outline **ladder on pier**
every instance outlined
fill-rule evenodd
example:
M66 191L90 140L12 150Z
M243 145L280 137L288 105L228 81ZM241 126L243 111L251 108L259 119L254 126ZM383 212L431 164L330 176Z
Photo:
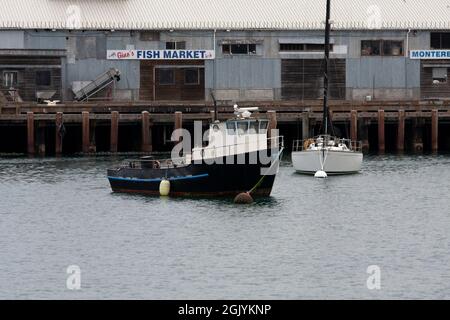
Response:
M120 70L112 68L100 75L94 80L89 83L80 89L76 92L74 92L76 101L83 101L87 100L91 97L111 84L116 81L120 81Z

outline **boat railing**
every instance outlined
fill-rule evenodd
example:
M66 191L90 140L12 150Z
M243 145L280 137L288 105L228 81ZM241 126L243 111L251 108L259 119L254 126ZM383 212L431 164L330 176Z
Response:
M234 144L230 144L223 146L209 146L195 150L200 153L202 158L227 156L235 155L241 151L238 147L248 147L252 144L248 142ZM254 150L247 148L242 151L247 152L256 152L262 150L273 149L277 149L284 148L284 136L277 136L273 137L267 138L267 141L263 143L265 148L261 148L260 141L256 141L256 149Z
M121 168L142 169L170 169L183 167L189 164L187 161L186 156L182 158L166 159L156 159L154 158L150 159L148 158L136 160L124 160Z
M186 154L184 157L168 159L157 159L152 157L142 158L138 160L124 160L121 168L144 169L142 168L153 169L168 169L184 167L192 163L192 154ZM248 142L235 144L217 147L207 147L199 149L194 149L195 152L200 152L202 158L206 158L207 152L212 152L213 157L235 155L241 146L249 146ZM284 148L284 136L276 136L267 139L267 145L264 149L259 146L255 151L271 149L277 149ZM247 152L252 150L243 150ZM211 153L207 154L211 156Z
M345 145L350 150L356 152L362 152L362 141L356 141L349 139L345 139L328 136L319 136L319 137L293 141L293 145L292 150L294 152L299 152L308 150L311 145L319 141L323 145L331 147L336 147L340 145Z

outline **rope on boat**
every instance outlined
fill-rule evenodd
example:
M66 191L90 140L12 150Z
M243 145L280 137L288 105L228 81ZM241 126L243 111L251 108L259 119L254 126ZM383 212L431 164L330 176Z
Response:
M269 175L268 174L264 174L255 186L249 191L247 192L250 194L254 192L262 183L265 177ZM277 160L272 163L272 164L267 171L267 172L271 172L271 171L273 167L280 159L282 153L284 149L283 146L278 153L276 157Z

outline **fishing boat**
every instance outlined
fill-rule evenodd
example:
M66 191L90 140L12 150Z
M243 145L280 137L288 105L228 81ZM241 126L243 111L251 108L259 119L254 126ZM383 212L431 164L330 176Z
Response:
M203 197L234 196L243 193L250 193L254 197L270 196L283 150L283 136L272 136L268 119L260 119L252 117L252 111L257 111L257 108L239 108L235 105L235 118L222 122L217 120L210 124L207 145L195 147L180 158L164 160L156 160L152 158L144 158L134 161L128 161L120 167L108 170L108 177L112 190L119 193L132 193L152 195L174 196L199 196Z
M362 147L361 142L331 136L329 133L329 127L333 128L329 114L328 98L329 86L329 68L330 46L330 37L331 25L330 21L331 9L331 1L327 0L325 36L324 82L323 117L321 134L313 139L299 140L293 142L292 158L293 166L298 173L307 174L314 174L316 178L325 178L329 175L337 175L357 173L361 170L363 158Z

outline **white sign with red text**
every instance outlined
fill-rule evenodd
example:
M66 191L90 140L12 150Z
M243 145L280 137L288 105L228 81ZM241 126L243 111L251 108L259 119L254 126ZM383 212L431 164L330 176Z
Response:
M215 54L214 50L107 50L107 59L110 60L210 60L215 58Z

